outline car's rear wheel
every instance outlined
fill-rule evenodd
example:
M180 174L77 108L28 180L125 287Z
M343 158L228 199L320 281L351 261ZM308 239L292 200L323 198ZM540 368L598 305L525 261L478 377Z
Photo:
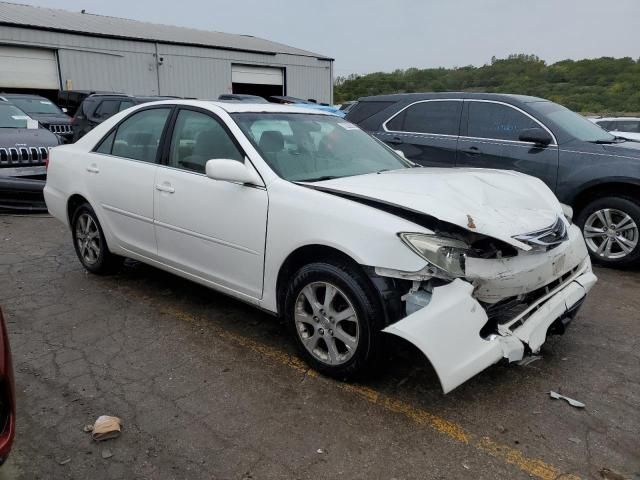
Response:
M353 265L347 263L335 262L330 263L318 262L304 266L295 273L285 294L284 307L284 315L301 354L309 365L324 374L341 379L351 378L365 371L375 364L381 350L381 330L384 316L379 301L372 286L364 274Z
M603 265L612 266L631 266L640 263L640 203L636 200L630 198L610 196L597 199L589 203L578 215L576 222L581 228L588 249L594 261Z
M87 202L78 207L74 213L72 220L72 237L76 253L83 266L89 271L96 274L104 274L113 273L122 263L122 258L114 255L109 251L102 229L95 213L92 208Z

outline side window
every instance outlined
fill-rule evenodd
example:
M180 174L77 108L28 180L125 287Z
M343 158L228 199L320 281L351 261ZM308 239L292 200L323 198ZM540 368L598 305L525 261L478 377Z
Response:
M120 103L118 111L121 111L131 107L135 105L135 104L133 101L129 100L124 100L120 102Z
M398 131L452 135L459 135L459 126L462 107L462 102L458 101L428 101L415 104L405 110L387 124L387 129Z
M112 149L112 154L118 156L151 163L155 163L160 139L167 119L170 112L170 108L154 108L156 109L145 110L134 114L122 122L118 127L115 136Z
M640 122L632 120L621 120L617 122L616 121L615 130L623 132L640 133Z
M530 128L538 128L541 126L519 111L506 105L488 102L469 101L469 106L468 129L468 136L473 137L492 139L513 140L517 141L522 130Z
M220 122L215 119L210 115L190 110L181 110L178 114L172 136L169 160L169 166L181 169L204 173L206 162L212 159L231 159L243 162L244 157Z
M111 154L113 144L116 132L114 131L102 140L99 146L95 151L98 153L105 154Z
M118 109L120 101L118 100L111 99L109 100L104 100L99 104L94 113L94 116L102 119L106 119L116 113Z

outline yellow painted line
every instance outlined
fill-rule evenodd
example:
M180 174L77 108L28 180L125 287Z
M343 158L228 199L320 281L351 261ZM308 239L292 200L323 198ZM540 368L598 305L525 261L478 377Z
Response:
M334 385L341 390L357 395L369 403L403 416L418 425L428 427L437 432L445 435L458 443L470 446L503 462L512 465L533 477L543 480L552 480L560 478L564 480L581 480L578 476L564 473L556 467L538 459L527 458L521 451L497 442L486 436L479 436L469 432L459 425L399 399L388 396L368 387L349 383L335 382ZM206 327L218 337L254 352L277 363L287 366L314 379L320 375L315 370L311 370L304 361L297 357L239 334L227 331L203 318L192 315L174 307L162 308L162 312L200 327ZM128 290L126 295L141 298Z

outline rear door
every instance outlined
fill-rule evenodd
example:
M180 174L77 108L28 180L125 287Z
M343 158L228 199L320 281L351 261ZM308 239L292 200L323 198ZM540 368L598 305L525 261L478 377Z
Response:
M101 221L112 234L122 248L149 257L155 257L157 252L153 222L154 183L160 152L159 147L172 107L165 106L146 109L136 112L125 119L114 130L109 133L87 159L85 175L86 183Z
M383 123L382 130L375 134L378 138L397 150L401 150L407 159L424 166L454 167L456 163L456 155L463 101L459 100L444 100L436 99L415 102L404 108Z
M502 102L482 100L464 100L463 124L458 144L458 149L457 166L514 170L542 179L554 192L556 187L559 154L555 138L549 129L532 116L514 106ZM519 140L520 132L530 128L542 128L548 132L554 140L547 146L540 146L533 143Z

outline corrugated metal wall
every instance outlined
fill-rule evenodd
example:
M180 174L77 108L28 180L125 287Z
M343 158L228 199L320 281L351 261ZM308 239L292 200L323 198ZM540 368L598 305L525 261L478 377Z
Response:
M0 43L33 47L51 48L58 51L59 64L62 86L69 81L73 89L86 89L124 92L132 94L169 95L214 99L220 94L231 92L231 65L235 63L281 67L286 70L286 94L303 98L311 98L330 103L332 91L331 62L310 57L284 54L263 54L206 48L105 38L13 27L0 26ZM162 61L156 61L156 47L158 56Z

